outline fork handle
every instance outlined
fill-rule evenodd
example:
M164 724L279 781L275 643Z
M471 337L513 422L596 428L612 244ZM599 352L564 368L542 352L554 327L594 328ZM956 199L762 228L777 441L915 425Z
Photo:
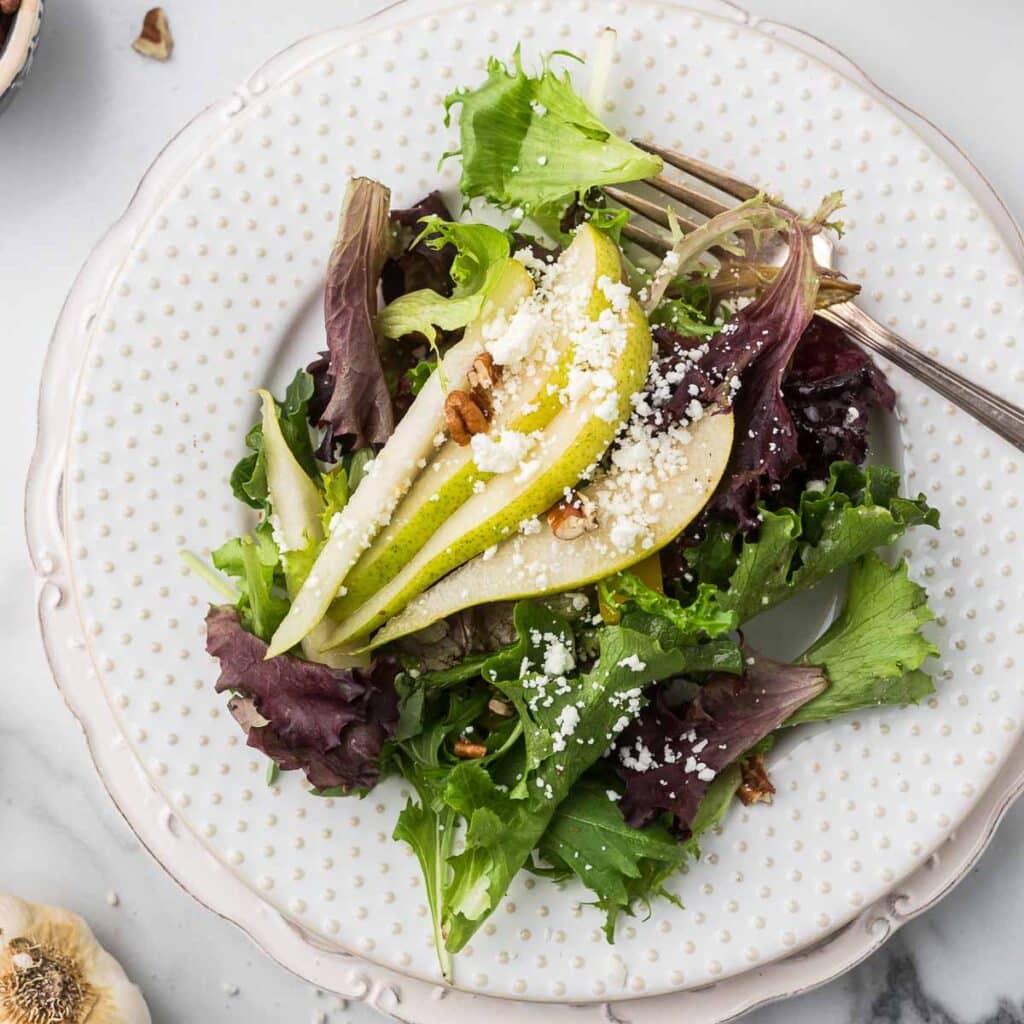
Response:
M867 348L880 355L918 379L1022 451L1024 451L1024 410L978 385L924 354L850 302L844 302L818 311L817 315L836 324Z

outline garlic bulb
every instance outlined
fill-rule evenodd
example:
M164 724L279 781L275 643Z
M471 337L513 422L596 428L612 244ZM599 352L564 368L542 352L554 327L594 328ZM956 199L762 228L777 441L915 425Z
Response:
M140 990L128 979L119 963L99 945L85 921L67 910L23 902L12 895L0 894L0 1024L151 1024L151 1018Z

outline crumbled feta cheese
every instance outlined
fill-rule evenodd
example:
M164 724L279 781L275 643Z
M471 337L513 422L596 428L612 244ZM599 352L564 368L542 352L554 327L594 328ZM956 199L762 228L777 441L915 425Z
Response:
M505 321L492 325L490 329L484 332L486 349L500 366L511 366L521 361L529 354L538 331L543 323L541 312L537 304L526 300L521 303L509 321Z
M622 659L617 663L617 667L624 668L629 668L636 672L642 672L646 667L646 663L641 660L638 655L634 653Z
M569 646L557 636L552 635L550 639L546 637L547 643L545 651L543 669L546 674L553 677L564 676L573 670L576 664L574 655Z
M535 437L511 430L504 430L495 437L489 433L474 434L470 440L475 464L480 470L497 474L510 472L520 466L524 456L534 443Z

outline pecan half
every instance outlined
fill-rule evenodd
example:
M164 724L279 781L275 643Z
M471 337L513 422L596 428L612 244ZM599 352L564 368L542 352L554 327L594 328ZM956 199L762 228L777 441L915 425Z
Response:
M444 408L446 425L453 440L460 445L467 445L473 435L487 432L489 425L486 415L472 395L463 390L452 390L446 397Z
M598 527L596 511L591 503L585 501L575 490L571 495L548 510L546 517L550 529L555 537L561 540L573 540Z
M738 796L744 805L749 806L758 802L772 803L772 798L776 791L769 778L763 754L755 754L745 760L741 766L741 784L738 790Z
M174 42L169 27L168 21L163 9L158 7L150 10L145 14L142 29L139 36L132 45L135 50L143 55L157 60L164 61L170 57Z
M468 759L476 759L484 757L487 753L487 749L485 745L473 742L463 739L458 739L453 745L453 752L456 757Z

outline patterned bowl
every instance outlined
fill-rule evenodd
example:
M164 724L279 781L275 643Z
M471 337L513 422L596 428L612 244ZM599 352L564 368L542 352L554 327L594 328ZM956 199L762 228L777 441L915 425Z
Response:
M42 24L44 0L23 0L7 30L6 38L0 44L0 113L7 106L22 84L31 66L38 42Z

